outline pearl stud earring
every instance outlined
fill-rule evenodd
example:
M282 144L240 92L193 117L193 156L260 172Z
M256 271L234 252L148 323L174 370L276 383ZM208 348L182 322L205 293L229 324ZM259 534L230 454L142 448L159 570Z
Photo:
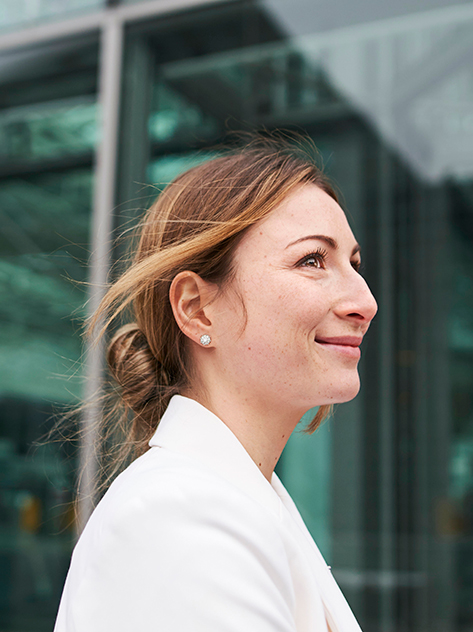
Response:
M211 337L207 334L202 334L200 338L200 342L203 346L207 346L209 345L211 341Z

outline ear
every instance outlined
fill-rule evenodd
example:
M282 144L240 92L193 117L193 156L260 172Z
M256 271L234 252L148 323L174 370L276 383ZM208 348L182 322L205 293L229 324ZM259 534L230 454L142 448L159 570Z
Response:
M217 293L218 288L215 284L205 281L198 275L191 271L184 271L175 276L170 286L169 297L175 320L183 333L189 338L200 345L200 337L204 334L211 335L212 326L209 305Z

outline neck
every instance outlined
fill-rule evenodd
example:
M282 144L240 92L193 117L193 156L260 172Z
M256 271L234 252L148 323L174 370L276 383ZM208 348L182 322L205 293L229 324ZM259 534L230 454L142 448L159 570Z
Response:
M238 393L234 394L213 392L202 395L203 391L199 388L199 395L195 390L184 394L199 402L223 421L236 436L268 481L270 481L275 467L290 435L299 421L303 413L299 415L289 411L276 410L265 402L263 406L257 404L258 398L253 402L246 397Z

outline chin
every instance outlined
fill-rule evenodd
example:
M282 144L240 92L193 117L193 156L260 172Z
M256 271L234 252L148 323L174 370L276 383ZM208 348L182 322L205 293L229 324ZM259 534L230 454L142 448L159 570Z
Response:
M344 403L348 402L352 400L356 397L359 392L360 388L360 381L357 376L357 379L351 380L350 383L344 384L342 388L337 389L337 392L332 395L327 397L327 401L323 404L331 404Z

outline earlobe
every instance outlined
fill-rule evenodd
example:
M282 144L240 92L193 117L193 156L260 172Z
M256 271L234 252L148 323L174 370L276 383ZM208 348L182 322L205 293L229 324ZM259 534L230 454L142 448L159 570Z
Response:
M206 342L210 337L212 326L209 306L216 293L217 289L215 285L205 281L198 275L191 271L182 271L172 281L169 293L169 297L175 320L183 333L192 340L207 347L211 342L202 343L202 337Z

